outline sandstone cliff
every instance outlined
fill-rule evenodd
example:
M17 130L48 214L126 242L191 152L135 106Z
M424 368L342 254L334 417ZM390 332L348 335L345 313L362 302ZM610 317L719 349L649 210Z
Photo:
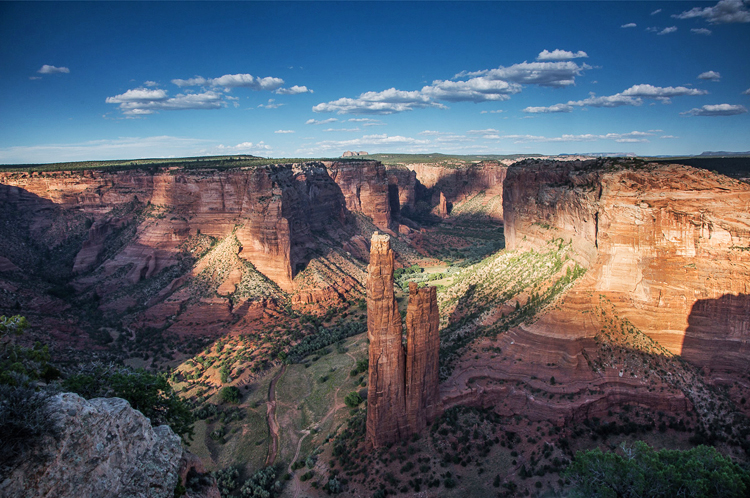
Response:
M385 168L379 161L359 161L333 162L325 161L324 164L331 178L336 182L344 196L347 209L354 212L360 212L371 218L376 226L384 230L390 229L392 224L390 205L388 197L388 183Z
M39 496L64 498L93 497L151 497L172 498L180 473L187 474L187 468L195 464L193 458L183 450L180 439L168 426L152 427L149 420L120 398L98 398L87 401L73 393L62 393L52 399L50 406L60 431L59 437L48 440L45 449L49 456L46 460L30 460L21 464L0 486L0 495L4 497L35 497ZM212 498L219 497L215 481L210 477L211 486L185 496Z
M410 292L407 310L407 351L402 347L402 323L393 291L394 254L390 246L390 236L376 233L372 236L367 292L367 304L369 351L369 369L368 402L366 428L366 444L377 447L398 441L422 430L442 409L438 388L439 320L435 287L419 289L416 284L410 284Z
M673 353L713 370L719 378L722 371L746 371L746 360L750 347L750 215L750 186L720 175L679 165L632 165L624 167L601 161L580 163L527 162L510 168L505 184L506 243L508 248L533 247L553 238L571 240L581 262L590 268L586 277L566 299L567 308L552 312L532 328L542 333L542 329L581 336L594 336L599 325L583 326L570 315L592 307L592 295L601 294L611 301L619 314Z

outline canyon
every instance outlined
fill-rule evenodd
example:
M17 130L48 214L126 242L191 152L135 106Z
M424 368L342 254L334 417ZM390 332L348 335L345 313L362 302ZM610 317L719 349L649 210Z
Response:
M750 446L747 436L750 388L746 358L750 348L750 184L703 169L631 159L582 160L571 158L387 163L360 159L246 166L133 166L114 171L86 169L0 172L0 314L25 313L32 327L27 340L42 339L71 362L95 357L173 371L174 386L199 407L215 401L223 385L244 388L241 407L251 417L266 417L266 398L273 397L278 460L289 463L324 452L310 470L316 475L348 476L350 492L375 492L366 476L356 483L352 474L377 465L381 476L398 473L403 457L387 450L407 441L434 456L464 438L443 435L465 409L491 414L502 432L522 433L507 479L539 460L543 441L558 450L583 427L593 435L595 423L608 424L625 419L654 427L656 414L703 437L715 437L736 458ZM208 469L225 467L242 444L265 449L259 418L237 426L225 447L208 437L217 420L199 421L204 435L194 448ZM362 416L358 442L374 451L354 458L338 439ZM316 491L292 472L289 489L314 495ZM367 402L349 410L341 401L348 390ZM242 462L249 472L264 464L271 451ZM367 336L338 335L348 323L360 335L366 319ZM466 470L451 459L451 472ZM554 487L554 477L540 480Z

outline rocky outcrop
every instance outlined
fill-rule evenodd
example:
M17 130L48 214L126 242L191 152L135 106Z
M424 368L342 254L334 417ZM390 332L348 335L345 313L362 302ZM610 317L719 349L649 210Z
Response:
M617 314L626 319L670 351L699 365L709 367L717 378L724 372L745 372L750 343L750 186L720 175L679 165L648 165L600 161L563 163L545 162L528 162L510 168L505 184L506 244L508 248L533 247L555 238L572 242L581 262L589 268L588 274L565 299L565 306L548 314L530 328L537 332L590 337L598 332L599 323L575 318L596 306L600 295L612 302Z
M62 393L53 398L50 405L60 432L57 438L48 440L45 449L49 457L44 461L32 460L22 463L0 486L0 494L4 497L135 497L172 498L182 467L192 460L185 454L179 438L168 426L152 427L149 420L120 398L96 398L88 401L73 393ZM211 485L201 496L219 496L214 480L210 479Z
M439 388L439 313L437 303L437 288L432 286L419 289L418 283L410 282L409 287L409 296L406 321L407 335L406 368L406 416L409 429L416 433L421 432L429 422L442 412Z
M410 286L410 296L407 311L407 352L402 345L402 323L393 291L394 254L390 246L390 236L377 233L372 236L367 292L368 337L369 341L369 373L366 442L369 446L378 447L400 440L424 429L427 423L439 413L441 407L438 386L439 320L435 288L418 289L417 285Z
M367 292L367 315L369 347L369 367L368 400L366 427L366 443L374 447L378 447L409 435L406 417L405 387L405 357L402 345L402 323L394 293L394 253L390 246L390 237L376 232L371 239L370 263L368 267Z
M360 212L369 217L378 228L390 230L392 222L388 188L388 181L384 166L378 161L358 161L336 162L323 162L331 178L336 182L344 196L347 209L354 212Z
M440 192L438 207L438 215L442 218L447 218L449 214L448 213L448 207L447 200L443 192Z
M341 157L348 157L363 156L368 155L368 152L364 151L345 151L342 155Z

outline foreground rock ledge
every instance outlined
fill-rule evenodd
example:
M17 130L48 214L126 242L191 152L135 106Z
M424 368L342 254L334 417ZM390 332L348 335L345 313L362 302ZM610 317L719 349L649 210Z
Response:
M44 449L49 456L45 462L31 461L23 462L0 486L0 497L69 497L73 498L92 497L102 498L109 497L172 498L182 465L190 461L189 455L184 451L179 437L166 425L153 428L148 418L132 408L127 401L119 398L100 398L87 400L73 393L62 393L51 399L50 408L59 429L59 437L44 442ZM216 493L208 492L201 496L219 496L215 486Z

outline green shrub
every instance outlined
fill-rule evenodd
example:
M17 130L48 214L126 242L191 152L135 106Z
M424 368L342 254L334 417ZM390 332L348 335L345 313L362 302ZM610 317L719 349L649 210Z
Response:
M222 388L219 394L220 399L222 402L233 403L239 403L240 399L240 393L239 389L235 386L228 386L223 388Z
M354 408L361 404L363 400L361 396L356 392L351 392L345 397L344 401L347 406L351 408Z

